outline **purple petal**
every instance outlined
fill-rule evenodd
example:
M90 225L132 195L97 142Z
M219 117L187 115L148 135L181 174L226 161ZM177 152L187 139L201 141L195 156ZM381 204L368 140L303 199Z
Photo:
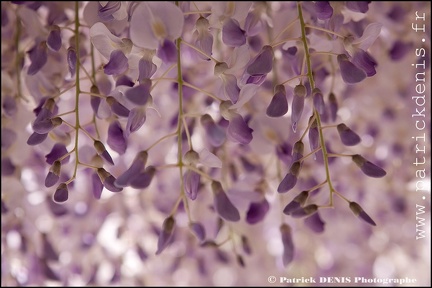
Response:
M294 162L290 168L290 170L286 175L279 185L277 191L280 193L284 193L288 191L294 187L296 185L298 176L300 171L300 167L301 167L299 162Z
M187 170L185 174L184 175L184 187L186 195L192 200L195 200L197 196L200 184L200 174L199 174L192 170Z
M367 12L369 8L368 6L371 1L346 1L346 7L352 11L356 12L365 13Z
M308 217L304 220L305 225L311 229L313 231L317 233L321 233L323 232L325 227L325 223L321 218L318 212L317 212Z
M292 211L291 211L290 215L295 218L299 218L311 215L317 211L318 210L318 206L314 204L309 205L304 207L301 207Z
M342 123L338 125L337 126L337 130L341 139L342 143L347 146L353 146L358 144L361 142L361 138L353 131L343 123Z
M99 175L100 180L103 184L105 188L112 192L118 192L122 191L122 188L119 188L114 185L114 183L116 180L117 179L113 176L103 168L98 168L97 171L98 177Z
M352 61L352 63L356 66L360 68L366 73L367 77L370 77L376 74L376 72L375 68L377 64L376 60L368 53L363 50L359 49L354 55Z
M267 74L262 74L264 75L250 76L248 77L246 83L247 84L252 84L261 85L265 80L267 76Z
M250 143L253 138L252 134L253 130L247 124L243 118L240 114L235 114L233 118L229 121L229 124L227 130L227 134L230 138L232 140L241 144L247 145L246 144Z
M224 142L226 138L226 134L224 129L215 123L211 116L207 114L206 114L201 117L201 124L204 126L207 138L207 139L213 147L217 147L221 146Z
M47 40L47 44L49 48L55 51L59 51L62 45L62 42L60 28L56 25L54 25L51 30L48 36Z
M295 197L291 202L287 204L283 211L284 214L289 215L294 211L300 208L301 208L302 205L304 205L309 195L308 191L303 191Z
M46 42L42 41L44 42L37 43L28 53L29 53L29 57L31 61L31 64L28 69L27 74L30 75L35 75L46 63L48 58Z
M16 133L12 130L5 127L4 126L1 130L1 148L6 150L7 149L16 141L17 137Z
M59 217L66 215L68 212L68 210L65 205L62 205L57 203L53 201L52 197L47 196L46 201L47 204L50 211L54 216Z
M94 142L94 147L98 154L100 156L108 162L113 165L114 165L114 163L110 155L106 150L105 147L102 142L101 142L97 140L95 141Z
M205 240L206 236L206 232L204 227L201 223L197 222L191 222L189 225L189 227L192 231L195 236L197 237L200 242L202 242Z
M237 209L231 202L227 196L221 185L221 183L217 181L213 181L211 185L214 197L214 206L217 213L224 219L228 221L232 221L235 222L240 220L240 215Z
M140 84L127 90L125 93L125 97L133 103L137 105L145 105L151 96L150 93L151 85L151 81L146 79L144 80L147 80L140 83Z
M115 50L111 52L109 61L104 67L104 73L107 75L117 75L122 73L129 67L128 62L128 60L124 53L120 50Z
M288 112L288 102L287 100L285 87L282 85L277 85L275 88L275 93L268 107L267 106L266 114L270 117L280 117L284 115Z
M122 155L126 152L127 146L127 141L124 136L123 130L120 124L117 120L114 120L110 125L108 129L108 134L107 143L111 149Z
M37 145L41 143L46 139L48 135L47 133L43 134L39 134L35 132L33 133L32 133L27 141L27 144L31 146Z
M360 82L365 79L367 75L366 74L363 70L359 68L349 61L347 56L345 54L341 54L337 56L337 58L340 68L342 78L346 84L354 84Z
M33 130L37 133L41 134L45 134L49 132L53 129L58 126L62 123L62 119L59 117L54 117L56 118L44 119L39 121L35 121L32 126Z
M3 96L3 111L7 116L12 117L16 115L17 111L17 104L15 98L14 98L10 96Z
M270 207L268 201L264 198L262 201L258 202L254 202L250 203L250 205L246 215L246 219L247 223L251 224L255 224L263 220L269 210Z
M52 172L50 170L45 179L45 187L51 187L55 185L58 181L60 177L58 177L60 176L55 174Z
M368 176L376 178L380 178L385 176L386 175L386 171L362 157L362 156L357 154L352 156L352 159L355 163L362 171L362 172Z
M398 61L402 59L404 59L402 58L410 52L408 51L412 51L413 45L413 43L411 42L405 42L398 40L396 40L393 44L393 45L389 52L391 60Z
M116 100L114 97L110 96L109 95L106 99L107 102L109 106L110 106L113 113L121 117L129 117L130 112L128 108L127 108Z
M60 183L55 192L53 197L54 201L58 203L62 203L68 200L68 189L66 184L64 183Z
M287 165L291 164L292 162L292 147L290 143L288 142L283 142L276 146L276 154L279 160L280 160Z
M316 1L314 6L317 18L321 20L326 20L331 18L333 14L333 9L328 1Z
M213 35L208 32L204 33L202 33L198 38L195 43L196 47L203 51L205 54L210 56L212 55L213 43ZM205 60L210 60L210 59L200 53L198 53L199 57Z
M312 93L313 97L313 101L314 107L320 115L323 115L325 107L324 100L322 93L321 93L320 89L316 88L315 88Z
M139 174L145 170L145 165L147 161L148 155L149 154L145 151L140 151L135 157L130 167L122 174L118 177L114 184L119 188L128 186L135 177L139 176Z
M376 224L373 220L362 208L358 203L354 202L350 202L349 205L350 208L355 215L367 223L373 226L376 226Z
M274 54L273 49L271 46L267 45L262 48L262 49L259 54L258 54L247 68L247 73L251 75L252 76L256 76L265 75L271 71L273 66L273 60Z
M144 79L150 79L156 71L157 70L157 66L151 61L148 60L144 58L141 58L138 63L139 75L138 80L140 84Z
M162 227L162 231L160 233L158 240L156 255L158 255L170 244L170 240L172 239L176 224L175 219L171 216L164 220Z
M92 173L91 177L92 183L92 192L95 199L100 199L103 189L103 185L97 173Z
M259 33L262 28L261 21L262 23L261 14L259 13L253 13L256 11L250 11L246 17L245 21L244 28L249 39L251 35L252 36L256 36Z
M148 187L150 185L156 170L154 167L150 166L146 168L144 173L142 173L132 179L130 184L132 188L139 189L144 189Z
M230 99L232 103L236 103L239 99L240 89L237 84L237 79L234 75L228 74L222 74L221 77L223 84L225 95Z
M162 44L163 45L160 45L157 52L157 56L165 63L173 63L177 61L177 50L176 46L173 42L166 39L165 39Z
M68 153L68 152L65 145L61 143L56 143L51 150L46 156L45 154L46 162L51 165L57 160L63 156ZM63 164L67 163L69 161L70 157L71 156L67 156L60 162Z
M292 238L292 232L291 227L287 224L283 223L280 227L281 236L282 240L283 248L283 254L282 256L283 264L285 267L290 264L293 260L294 256L294 244Z
M118 77L115 84L116 88L118 86L124 85L123 86L133 87L135 83L126 75L123 74ZM141 80L141 78L139 78L140 80Z
M298 123L300 119L303 112L304 106L304 101L306 94L306 87L302 85L297 85L294 90L294 92L292 104L292 109L291 116L292 128L295 133L296 131L297 123Z
M16 167L12 162L9 157L3 157L1 161L1 175L4 176L9 176L13 175L16 169Z
M312 151L319 147L319 133L316 120L314 120L314 121L310 127L309 130L308 134L310 147L311 151ZM313 117L312 115L311 118Z
M131 109L128 119L126 127L126 131L125 132L127 138L130 134L138 130L142 127L146 120L146 111L140 107L136 107L136 108Z
M242 30L237 20L229 18L224 24L222 30L222 41L227 45L236 47L244 45L246 41L245 31Z
M67 59L69 70L71 74L71 77L74 77L75 71L76 73L77 57L75 48L71 47L69 47L67 51Z
M333 122L335 121L337 117L338 105L336 97L334 93L332 91L329 96L329 106L331 119Z

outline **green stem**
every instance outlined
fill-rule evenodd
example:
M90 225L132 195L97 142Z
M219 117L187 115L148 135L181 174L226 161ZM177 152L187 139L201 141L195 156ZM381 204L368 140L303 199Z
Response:
M74 179L76 176L79 160L78 146L79 134L80 125L79 116L79 106L80 84L80 68L79 57L80 53L79 48L79 25L80 27L79 20L79 1L76 1L75 4L75 37L76 61L76 81L75 85L76 89L75 100L75 116L76 120L75 127L75 166L73 175L71 179Z
M315 116L317 122L317 126L319 133L319 137L324 161L326 176L326 180L328 184L330 192L330 205L333 205L333 194L335 190L333 187L331 180L329 168L328 153L326 148L320 116L317 110L316 111L315 107L313 112ZM303 17L301 4L299 1L297 4L300 22L301 28L303 46L304 46L306 61L308 78L311 86L311 92L315 88L315 84L312 71L311 64L311 59L310 55L307 41L306 36L306 25Z

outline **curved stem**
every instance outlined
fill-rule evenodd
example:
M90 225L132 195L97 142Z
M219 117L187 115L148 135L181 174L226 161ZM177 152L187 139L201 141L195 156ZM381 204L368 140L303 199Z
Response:
M330 30L323 28L307 24L304 26L307 28L318 30L321 31L334 35L343 39L344 38L346 37L342 35Z

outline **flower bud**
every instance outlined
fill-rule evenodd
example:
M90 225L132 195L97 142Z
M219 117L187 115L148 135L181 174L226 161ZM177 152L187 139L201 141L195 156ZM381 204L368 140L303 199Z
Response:
M202 242L205 240L206 236L206 232L204 227L201 223L197 222L191 222L190 224L189 222L189 227L200 242Z
M296 184L299 173L301 166L300 162L296 161L291 165L290 170L286 175L279 185L277 190L279 193L283 193L287 192L293 188Z
M94 143L94 147L99 156L100 156L108 162L113 165L114 165L114 163L110 155L103 144L103 143L97 140L95 140Z
M275 86L275 93L266 111L267 116L272 117L280 117L284 115L288 112L288 102L286 96L286 90L284 86L282 85L279 85Z
M240 220L240 215L237 209L231 202L224 191L220 182L216 181L212 181L211 187L213 192L214 198L214 206L217 213L224 219L228 221L232 221L235 222Z
M66 184L65 183L61 183L56 189L56 190L53 197L54 201L58 203L62 203L68 200L68 189Z
M352 146L356 145L361 142L361 138L353 131L343 123L337 125L337 130L341 139L342 143L347 146Z
M259 202L254 202L250 203L249 209L248 209L246 217L246 222L250 224L255 224L263 220L269 210L270 207L268 201L264 198Z
M334 122L336 120L337 116L338 105L336 97L334 93L333 92L329 94L329 105L331 120Z
M116 180L114 176L113 176L103 168L98 168L97 171L97 173L101 181L105 188L113 192L118 192L122 191L122 188L119 188L114 185L114 184Z
M350 202L349 205L349 207L354 214L354 215L358 217L367 223L373 226L376 226L376 224L372 219L362 208L358 203L354 202Z
M362 170L362 172L368 176L376 178L380 178L385 176L387 172L378 166L365 159L365 158L358 154L352 156L352 159L357 166Z
M300 207L304 205L309 195L308 191L303 191L295 197L291 202L287 204L283 211L284 214L289 215L295 210L299 209Z
M325 222L323 222L318 212L315 213L308 217L304 220L305 225L311 229L313 231L317 233L322 233L324 230Z
M292 231L291 227L287 224L283 223L280 227L280 231L282 240L283 248L283 254L282 256L283 264L285 267L290 264L293 260L294 256L294 244L292 238Z
M60 161L55 161L51 167L50 168L49 172L46 177L45 182L45 186L47 187L51 187L56 184L60 177L61 168L61 164Z
M297 85L294 89L294 94L293 96L291 118L293 131L296 132L297 125L300 120L303 111L304 105L304 101L307 91L305 86L303 85Z
M165 219L162 226L162 230L160 233L158 240L156 255L158 255L169 245L173 235L176 224L175 220L173 216L169 216L169 217Z

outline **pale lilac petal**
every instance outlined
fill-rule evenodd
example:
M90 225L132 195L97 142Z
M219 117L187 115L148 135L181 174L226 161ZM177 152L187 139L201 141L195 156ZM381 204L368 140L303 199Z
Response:
M200 163L207 167L214 168L222 168L222 161L214 154L205 148L199 153L199 155Z
M54 118L41 120L42 121L35 121L32 126L32 127L34 131L35 132L39 134L44 134L49 132L53 129L61 124L62 122L61 118L57 117Z
M274 54L273 49L271 46L267 45L262 48L262 49L258 55L254 58L247 68L246 72L252 76L256 76L265 75L271 71L273 66L273 60Z
M202 242L205 240L206 236L206 232L204 227L201 223L197 222L191 222L189 225L189 227L200 242Z
M361 142L361 138L353 131L343 123L342 123L338 125L337 126L337 130L343 144L347 146L353 146L358 144Z
M157 247L156 255L159 255L171 242L171 240L173 236L176 224L176 223L175 219L171 216L169 216L169 217L165 219L162 226L162 230L159 235Z
M365 79L367 75L366 74L363 70L359 68L349 61L347 56L345 54L341 54L337 56L337 58L340 68L341 76L345 83L350 84L354 84L360 82Z
M282 256L283 264L285 267L287 266L293 261L294 257L294 244L292 238L292 232L291 227L287 224L283 223L280 227L281 236L282 240L283 248L283 252Z
M317 18L321 20L326 20L331 18L333 14L333 9L328 1L316 1L314 6Z
M240 215L237 209L232 203L227 196L221 185L219 181L213 181L211 185L212 191L213 191L214 201L214 207L217 213L224 219L228 221L232 221L235 222L240 220Z
M231 120L230 119L229 124L227 130L227 134L230 139L241 144L247 144L251 142L253 138L252 134L253 130L247 124L243 118L240 114L235 114Z
M104 73L107 75L117 75L123 73L129 67L127 58L121 50L115 50L110 54L110 58L109 61L104 67Z
M42 41L44 42L36 43L35 46L28 52L31 63L31 64L28 69L27 74L30 75L34 75L41 69L42 69L47 62L48 59L47 48L46 42Z
M213 43L213 36L211 33L207 32L208 33L202 33L197 39L195 43L195 45L207 55L211 56L212 55ZM205 60L211 60L208 58L200 53L198 53L199 57L200 57Z
M148 60L144 58L141 58L138 63L139 75L138 80L140 84L144 79L150 79L156 71L157 70L157 66L151 61Z
M173 41L172 41L165 39L162 44L158 48L157 52L157 56L165 63L175 63L177 60L177 50L176 46Z
M121 155L125 153L127 148L127 141L125 137L124 136L123 130L120 124L117 120L115 120L109 125L107 143L111 149L115 151Z
M240 91L239 98L238 102L232 105L231 104L231 109L237 109L242 107L248 102L252 99L252 97L256 95L257 91L259 86L255 84L250 83L243 86Z
M362 36L358 39L353 41L352 44L357 46L360 49L367 51L372 44L373 44L380 34L381 33L381 29L383 25L384 24L376 22L368 25L363 32Z
M241 46L246 43L246 40L245 31L241 29L239 24L237 20L229 18L224 24L222 30L222 41L227 45L236 47Z
M142 127L146 120L146 110L139 107L135 108L131 109L128 119L125 132L125 136L128 137L132 133L138 130Z
M280 117L284 115L288 112L288 102L287 100L285 87L282 85L277 85L275 88L275 93L266 111L267 116L272 117Z
M115 50L123 48L127 44L123 42L120 38L113 35L105 25L101 22L96 22L90 29L90 38L92 43L96 49L98 51L107 59L109 59L112 52Z
M120 1L107 1L107 3L105 6L99 5L98 15L102 21L109 21L114 19L115 18L111 15L113 14L120 9L121 5Z
M358 50L357 50L352 59L352 63L356 66L360 68L366 73L367 77L370 77L376 74L376 72L375 68L377 64L376 60L368 53L360 49Z
M68 152L65 145L61 143L56 143L51 150L46 156L45 154L46 162L51 165L57 160L61 157L68 153ZM69 161L70 157L71 156L66 156L61 162L62 164L66 164Z
M268 201L264 198L262 201L258 202L251 202L248 210L246 216L246 222L250 224L255 224L263 220L270 208Z
M192 170L187 170L183 177L185 193L191 200L195 200L197 196L200 184L200 174Z
M47 41L47 46L54 51L59 51L62 45L62 42L60 28L56 25L54 25L51 30L48 36Z
M240 89L237 84L237 79L234 75L228 74L223 74L220 76L223 82L224 91L226 96L230 99L232 103L236 103L239 99Z
M138 85L129 89L125 92L125 97L133 103L137 105L145 105L151 96L150 93L151 86L151 82L149 79L148 81L144 81Z
M184 19L183 13L173 2L142 2L136 6L131 17L130 24L130 37L134 44L141 47L149 49L157 49L161 40L163 39L167 39L172 41L180 37L183 31Z
M65 183L61 183L57 188L53 196L54 201L58 203L62 203L68 200L68 189L66 184Z
M304 101L306 94L306 90L305 86L301 85L297 85L294 90L294 92L292 104L292 109L291 116L292 128L295 133L296 131L297 125L300 120L304 107Z
M261 13L254 13L254 11L250 11L246 17L244 26L244 30L245 30L248 37L249 38L252 36L256 36L262 29Z
M310 146L311 151L314 151L319 145L319 133L317 125L316 118L313 123L312 123L308 133L308 135ZM311 117L313 117L312 115Z
M317 212L308 217L304 220L305 225L310 228L310 229L316 233L321 233L324 231L325 227L325 223L321 218L318 212Z
M109 95L106 99L106 101L111 108L112 112L117 115L121 117L129 117L131 112L130 110L123 105L117 101L114 97L110 96Z

